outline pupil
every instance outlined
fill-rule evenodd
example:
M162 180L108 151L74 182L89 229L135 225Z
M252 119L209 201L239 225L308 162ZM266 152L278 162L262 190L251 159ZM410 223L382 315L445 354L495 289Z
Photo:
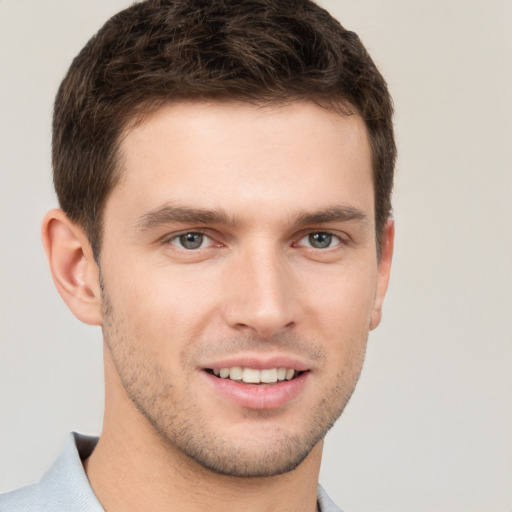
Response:
M195 249L199 248L202 244L203 240L203 235L199 233L187 233L180 236L179 239L182 246L187 249Z
M309 235L309 241L312 246L316 248L326 248L330 246L332 239L332 235L328 233L315 233Z

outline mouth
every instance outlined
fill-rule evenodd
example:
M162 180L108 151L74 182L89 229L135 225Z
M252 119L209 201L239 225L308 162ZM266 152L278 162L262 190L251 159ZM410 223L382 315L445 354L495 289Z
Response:
M272 362L268 359L264 361L249 357L239 357L237 362L227 360L202 367L203 374L214 392L214 396L222 400L227 399L228 403L237 405L245 409L278 409L295 400L300 396L310 380L311 369L302 362L291 359L293 358L282 357Z
M226 379L241 383L250 384L274 384L280 382L293 380L297 378L304 372L296 370L292 368L281 367L262 369L247 367L233 366L235 367L213 368L204 370L220 379Z

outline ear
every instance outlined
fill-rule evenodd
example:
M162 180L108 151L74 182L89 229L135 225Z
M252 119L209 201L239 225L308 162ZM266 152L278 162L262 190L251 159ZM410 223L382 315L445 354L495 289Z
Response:
M383 232L382 240L381 255L378 264L378 270L376 294L370 324L370 330L375 329L379 324L381 320L383 303L388 286L390 274L391 264L393 253L395 228L393 219L388 219Z
M99 279L99 268L93 256L92 249L86 236L82 229L70 220L62 210L55 209L50 211L44 216L42 227L42 240L54 282L59 293L75 316L83 322L93 325L101 325L102 321L101 306L101 291Z

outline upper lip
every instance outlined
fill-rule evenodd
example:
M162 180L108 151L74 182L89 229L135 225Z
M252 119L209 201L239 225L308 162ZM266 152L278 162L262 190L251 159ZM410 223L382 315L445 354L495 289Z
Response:
M311 369L311 366L304 361L292 356L284 355L271 355L267 356L260 354L258 355L240 355L226 356L220 359L208 362L200 367L203 369L215 369L236 367L260 369L260 370L276 368L284 368L293 369L299 371L306 371Z

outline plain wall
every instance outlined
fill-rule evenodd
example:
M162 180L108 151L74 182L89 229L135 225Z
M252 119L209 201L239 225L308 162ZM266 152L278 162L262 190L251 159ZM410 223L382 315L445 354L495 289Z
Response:
M394 268L382 325L370 336L366 365L353 398L338 424L327 436L321 481L333 498L346 511L511 512L512 500L512 4L510 0L422 1L400 0L323 0L323 4L347 27L358 32L389 83L395 102L399 157L394 201L397 235ZM83 325L70 314L53 287L39 239L40 219L46 210L56 205L50 178L50 127L53 96L71 60L107 17L130 3L125 0L0 0L0 492L38 480L60 450L68 430L99 434L101 428L103 381L100 330Z

